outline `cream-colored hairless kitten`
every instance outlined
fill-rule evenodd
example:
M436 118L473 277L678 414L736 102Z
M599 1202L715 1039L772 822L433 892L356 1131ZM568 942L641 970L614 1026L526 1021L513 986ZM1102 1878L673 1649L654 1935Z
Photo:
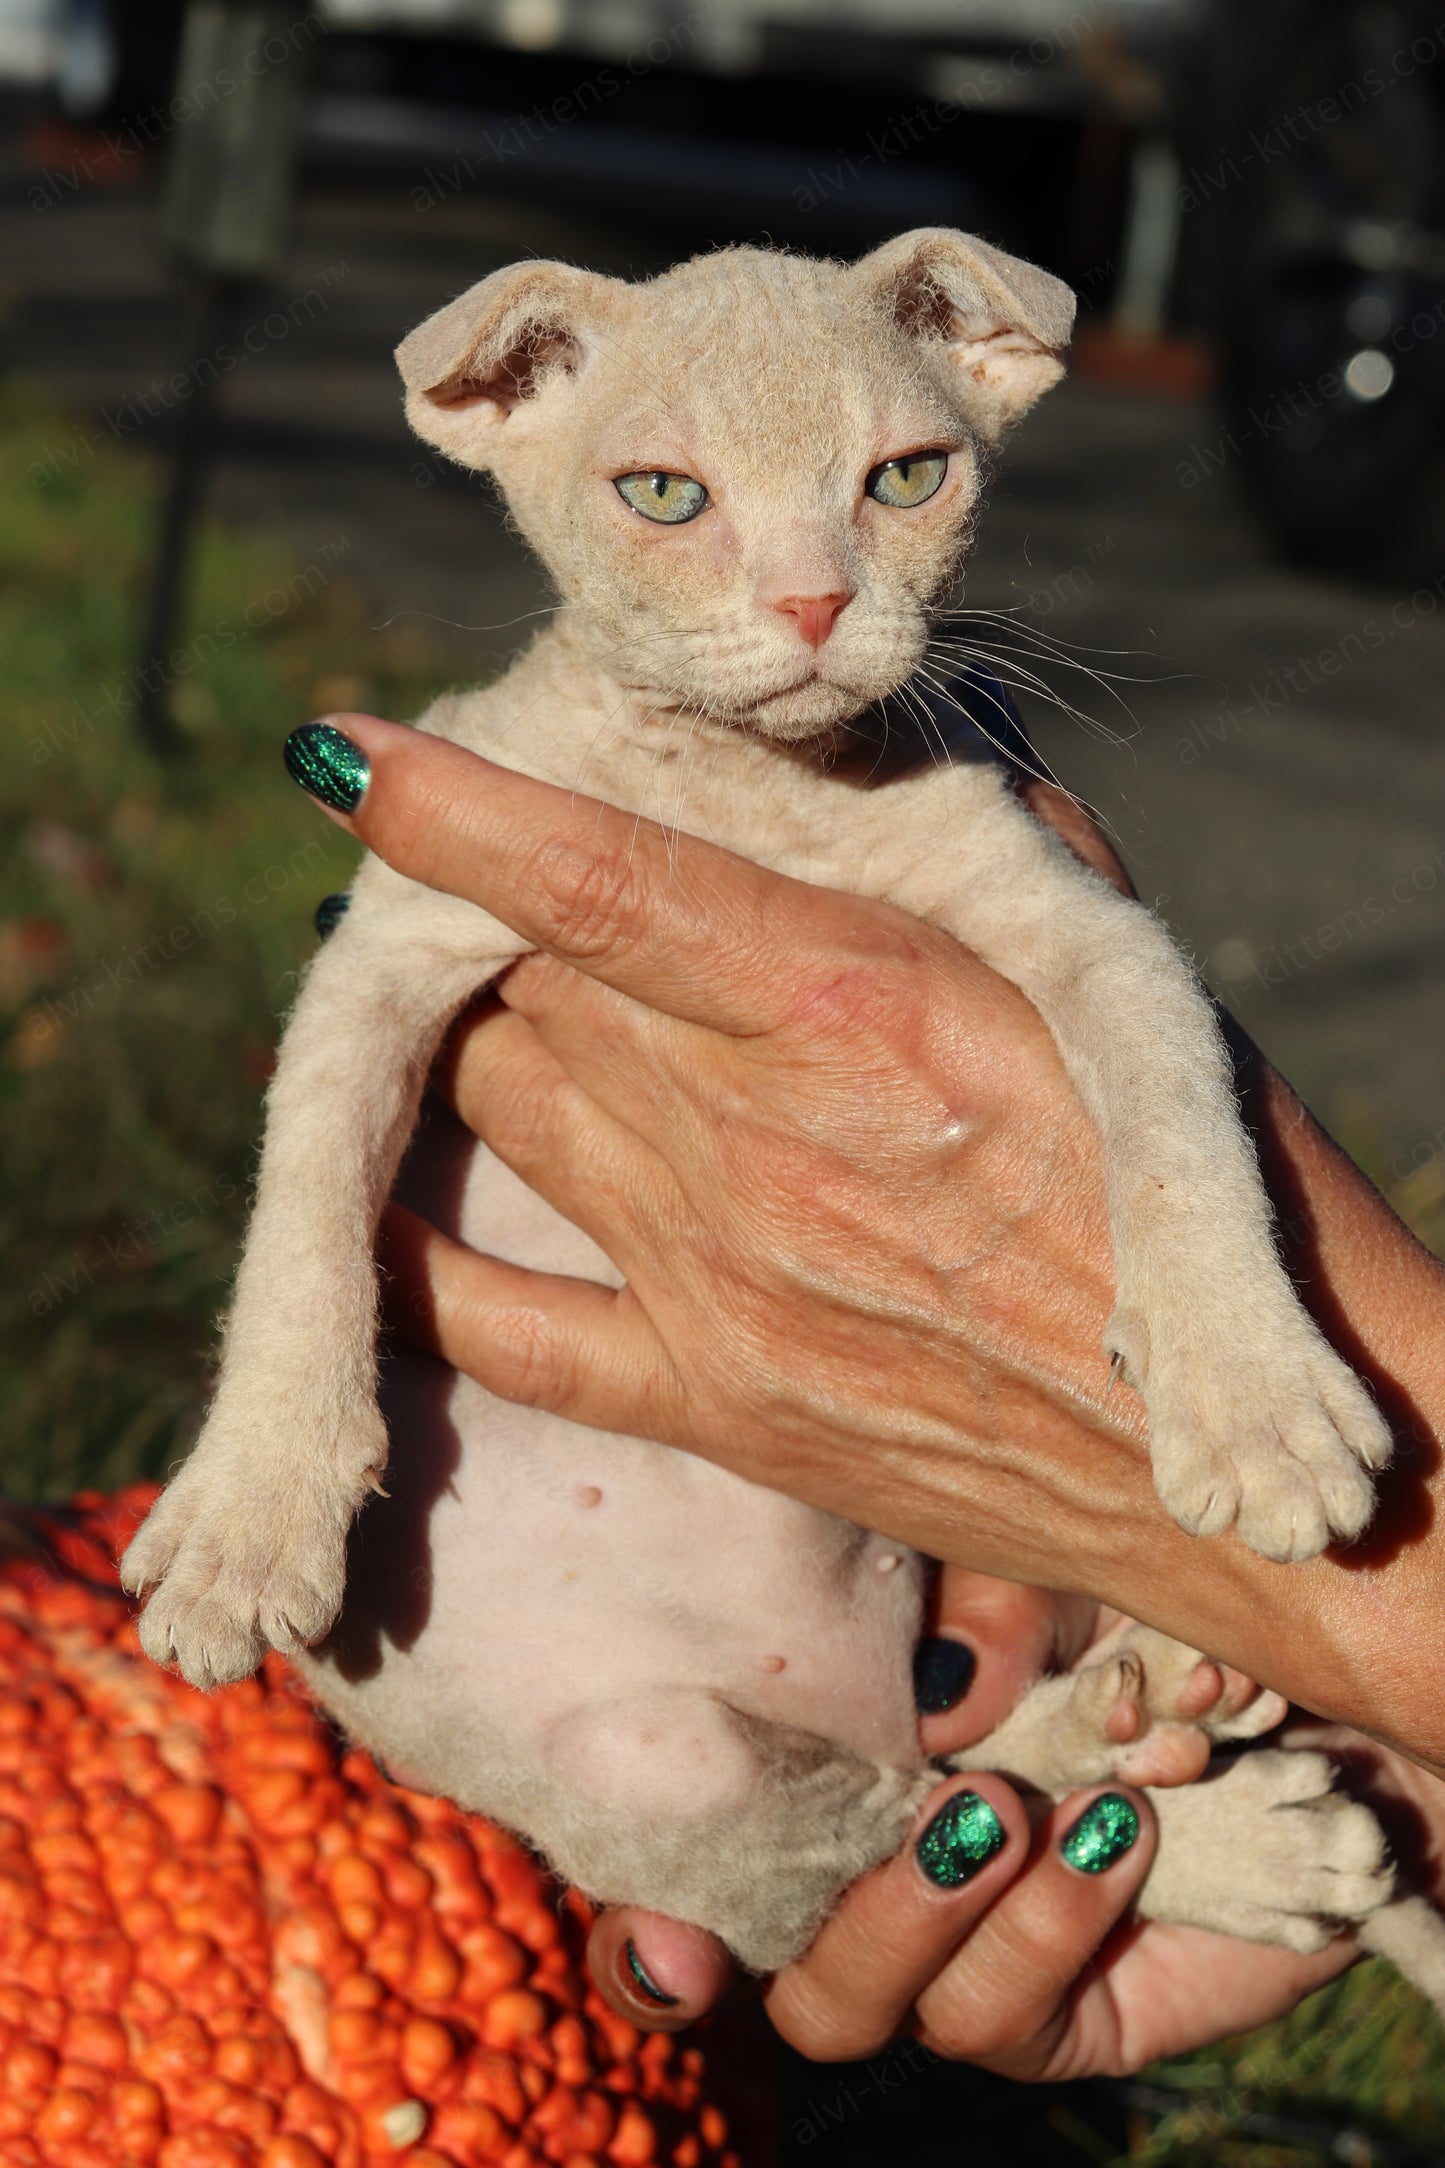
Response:
M429 319L398 350L415 429L461 463L493 472L564 597L556 618L498 685L438 701L420 723L519 769L685 825L802 879L889 900L947 929L1025 991L1045 1016L1103 1140L1119 1288L1106 1347L1146 1400L1158 1489L1183 1526L1296 1560L1364 1527L1390 1440L1369 1398L1300 1308L1273 1248L1268 1208L1207 1002L1163 927L1084 868L1021 807L999 763L903 758L879 711L916 668L970 538L991 448L1062 371L1073 301L1059 281L956 232L909 233L850 267L750 249L712 255L636 285L541 261L499 271ZM687 1455L496 1402L474 1384L409 1360L391 1390L392 1494L357 1525L355 1606L302 1668L338 1719L408 1777L520 1828L585 1890L706 1924L758 1969L794 1956L851 1878L892 1851L934 1779L917 1746L908 1666L921 1621L922 1562L879 1539ZM347 915L308 973L272 1085L261 1179L214 1404L198 1445L126 1554L127 1585L149 1589L143 1645L202 1685L247 1674L268 1644L296 1655L325 1636L341 1610L350 1524L389 1461L377 1396L374 1237L440 1039L457 1010L522 951L505 925L367 860ZM1260 1750L1158 1800L1163 1838L1145 1903L1163 1915L1314 1948L1342 1921L1372 1917L1419 1975L1438 1924L1418 1900L1392 1905L1380 1834L1366 1810L1332 1799L1321 1757ZM1121 1765L1103 1720L1122 1694L1149 1725L1170 1720L1193 1654L1142 1630L1103 1667L1039 1687L970 1761L1057 1795ZM454 1224L468 1240L523 1263L614 1280L608 1260L477 1147ZM1257 1730L1280 1714L1268 1696L1218 1735ZM307 739L313 774L339 746L324 731Z

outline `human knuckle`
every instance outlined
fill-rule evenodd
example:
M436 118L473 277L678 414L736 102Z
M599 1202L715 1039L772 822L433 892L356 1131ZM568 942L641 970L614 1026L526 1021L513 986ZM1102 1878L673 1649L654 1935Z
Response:
M885 2048L894 2033L893 2023L849 2010L821 1988L795 1985L787 1997L769 2005L774 2027L788 2044L812 2061L827 2063L863 2060Z
M601 840L583 845L569 839L552 839L540 846L526 876L535 899L544 945L574 959L597 961L634 946L644 933L649 917L649 888L645 872L633 849Z
M875 1039L885 1034L890 1017L896 1018L899 991L896 972L871 961L841 963L809 980L800 990L787 1019L794 1028L835 1040Z
M566 1351L552 1322L536 1309L517 1307L495 1329L497 1384L503 1397L524 1406L555 1409L569 1399L569 1364Z
M1039 2036L1076 1966L1060 1965L1043 1956L1032 1937L1015 1935L1000 1918L985 1950L964 1948L928 1991L924 2005L929 2030L943 2044L939 2051L954 2057L980 2060L1018 2054Z
M949 1994L946 1988L932 1997L927 2010L927 2027L930 2046L945 2059L983 2061L1014 2055L1026 2049L1037 2031L1031 2015L1006 1998L999 2000L973 1994Z
M564 1078L534 1072L499 1083L492 1098L482 1111L485 1135L496 1155L511 1166L532 1165L555 1150L558 1132L565 1114L569 1088Z

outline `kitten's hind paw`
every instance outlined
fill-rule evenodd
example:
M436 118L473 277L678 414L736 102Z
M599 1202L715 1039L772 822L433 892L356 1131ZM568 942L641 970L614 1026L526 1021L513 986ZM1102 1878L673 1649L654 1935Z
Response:
M1262 1556L1285 1563L1314 1557L1335 1537L1348 1541L1362 1533L1374 1510L1374 1488L1367 1471L1384 1466L1391 1454L1391 1435L1369 1395L1300 1311L1228 1342L1219 1331L1199 1336L1198 1344L1149 1363L1147 1374L1138 1378L1127 1354L1134 1335L1111 1328L1105 1346L1122 1345L1131 1381L1139 1383L1149 1412L1154 1475L1161 1499L1176 1520L1192 1534L1212 1535L1234 1526L1243 1542Z
M1393 1877L1381 1828L1368 1808L1333 1792L1333 1767L1323 1755L1263 1748L1212 1770L1204 1782L1150 1795L1160 1828L1158 1852L1137 1907L1144 1916L1310 1952L1326 1947L1341 1925L1367 1918L1392 1897Z

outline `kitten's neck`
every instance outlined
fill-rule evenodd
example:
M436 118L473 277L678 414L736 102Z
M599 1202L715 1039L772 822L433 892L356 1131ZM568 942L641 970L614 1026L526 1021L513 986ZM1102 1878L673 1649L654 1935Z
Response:
M596 795L635 805L643 788L662 799L668 774L683 765L707 772L713 789L741 788L761 771L788 769L854 786L878 786L924 766L1005 756L1028 764L1027 745L1006 692L982 670L961 672L946 689L912 685L904 697L891 696L820 737L792 743L766 738L737 721L720 719L675 697L628 683L593 649L579 613L564 605L507 676L507 730L516 752L533 748L540 772Z
M736 724L720 721L676 695L633 683L615 669L610 657L598 657L579 611L564 603L537 645L548 649L546 667L577 692L585 687L589 706L608 719L609 730L618 740L625 738L652 757L674 758L684 743L732 744L745 735Z

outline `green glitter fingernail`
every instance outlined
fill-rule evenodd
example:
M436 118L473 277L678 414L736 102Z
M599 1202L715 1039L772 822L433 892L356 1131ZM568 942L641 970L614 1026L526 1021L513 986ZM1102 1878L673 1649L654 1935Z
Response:
M317 935L323 941L329 938L341 922L349 908L351 900L350 894L345 891L324 896L316 907L314 914L314 924Z
M635 1985L649 2001L662 2007L679 2007L680 1998L662 1989L643 1965L630 1937L625 1943L623 1952L624 1986Z
M930 1821L916 1842L916 1854L921 1871L936 1887L953 1890L971 1880L1001 1850L1006 1841L1006 1831L991 1804L977 1793L965 1791L953 1795Z
M310 722L291 733L282 749L285 764L293 779L325 806L348 814L361 803L370 779L369 763L361 748L334 726L323 722Z
M976 1659L971 1648L956 1640L927 1636L917 1646L913 1664L915 1706L920 1714L938 1714L950 1710L968 1694L976 1669Z
M1060 1849L1064 1860L1078 1871L1088 1874L1099 1874L1107 1870L1133 1846L1139 1833L1139 1816L1133 1804L1121 1794L1104 1793L1092 1802L1061 1840Z

